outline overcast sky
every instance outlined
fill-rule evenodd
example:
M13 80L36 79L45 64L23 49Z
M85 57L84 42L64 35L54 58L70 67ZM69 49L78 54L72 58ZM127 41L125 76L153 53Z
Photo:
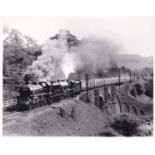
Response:
M155 24L154 26L155 17L6 17L2 19L4 24L11 28L17 29L23 33L29 35L41 43L51 36L55 35L60 29L65 29L69 30L72 34L77 36L80 39L84 37L93 36L100 38L107 38L112 40L122 46L120 53L124 53L137 54L143 56L152 56L155 48L154 34Z

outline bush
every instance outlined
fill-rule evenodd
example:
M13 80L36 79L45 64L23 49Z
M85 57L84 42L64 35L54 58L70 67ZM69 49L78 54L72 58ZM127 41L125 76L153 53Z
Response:
M140 120L135 116L128 114L121 114L119 115L114 117L112 122L110 124L111 127L121 134L125 136L132 136L136 135L137 131L137 127L139 126L140 122Z
M137 92L135 88L133 88L130 90L130 94L135 97L137 96Z
M138 84L134 84L136 85L134 86L136 90L138 95L141 95L143 93L142 86L141 85L137 83Z
M147 114L149 115L141 116L141 120L146 123L147 122L153 122L153 114Z

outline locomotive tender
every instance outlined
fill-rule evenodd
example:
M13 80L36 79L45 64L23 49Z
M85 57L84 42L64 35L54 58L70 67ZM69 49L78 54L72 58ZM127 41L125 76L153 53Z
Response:
M93 79L89 79L88 81L82 80L81 81L77 80L61 80L49 82L31 82L30 84L21 86L19 90L19 94L20 94L17 99L17 108L25 107L29 108L29 111L31 109L55 102L67 97L72 97L75 95L77 95L82 91L96 87L102 86L108 84L119 84L124 82L128 82L131 80L131 76L125 75L121 75L123 76L117 77Z

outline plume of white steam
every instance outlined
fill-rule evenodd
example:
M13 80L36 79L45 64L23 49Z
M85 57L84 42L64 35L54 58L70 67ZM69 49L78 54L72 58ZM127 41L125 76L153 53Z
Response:
M62 30L60 31L59 32L59 37L56 39L48 40L43 44L42 49L42 55L38 57L39 58L35 61L33 63L28 69L28 73L30 73L34 74L37 79L46 81L53 80L68 78L69 74L80 70L84 70L88 72L94 73L96 74L100 69L100 71L104 71L110 68L110 63L112 58L114 60L115 55L119 49L119 47L112 42L107 40L103 40L94 38L89 38L83 39L79 45L74 47L68 47L67 42L67 38L70 33L69 31Z
M64 74L66 79L67 79L70 73L74 73L75 71L75 65L73 61L74 59L74 55L70 53L66 53L63 60L62 65L62 70Z
M27 74L34 74L36 78L40 81L44 81L55 80L64 78L64 74L62 70L62 67L63 59L68 50L68 48L66 45L65 35L66 35L63 31L60 36L60 38L51 40L48 40L43 44L42 49L42 55L38 57L38 59L37 60L33 62L32 66L29 66Z

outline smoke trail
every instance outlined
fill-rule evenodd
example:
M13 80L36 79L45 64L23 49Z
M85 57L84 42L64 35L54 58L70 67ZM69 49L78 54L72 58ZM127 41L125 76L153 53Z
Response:
M42 81L56 80L62 78L60 79L64 78L64 74L62 70L62 65L63 59L66 53L67 53L68 47L66 46L66 42L65 37L66 35L64 32L60 33L60 37L57 39L50 40L50 39L45 42L42 46L42 55L38 57L37 61L34 61L32 65L33 66L29 66L27 74L34 74L37 79L37 80Z
M78 47L74 47L71 49L73 54L75 55L73 57L74 67L76 71L82 70L85 71L95 74L96 74L99 72L106 72L111 66L111 60L115 61L115 56L119 50L120 48L119 46L115 44L111 41L107 40L103 40L94 38L87 38L82 40L80 45Z
M70 73L74 73L75 71L75 65L73 61L74 59L73 55L69 53L66 53L63 59L62 66L62 70L65 76L65 78L69 78L68 77Z
M28 69L28 73L34 74L37 79L46 81L50 80L54 80L68 78L69 74L72 73L80 71L85 71L89 73L97 74L99 72L103 72L110 68L111 64L110 65L111 60L114 60L115 55L119 49L117 45L112 42L108 40L103 40L90 37L91 38L86 38L80 41L80 44L77 44L77 38L73 36L70 32L65 30L61 30L56 36L49 40L48 40L43 44L42 49L42 55L38 57L38 60L33 62L32 67L31 65Z

